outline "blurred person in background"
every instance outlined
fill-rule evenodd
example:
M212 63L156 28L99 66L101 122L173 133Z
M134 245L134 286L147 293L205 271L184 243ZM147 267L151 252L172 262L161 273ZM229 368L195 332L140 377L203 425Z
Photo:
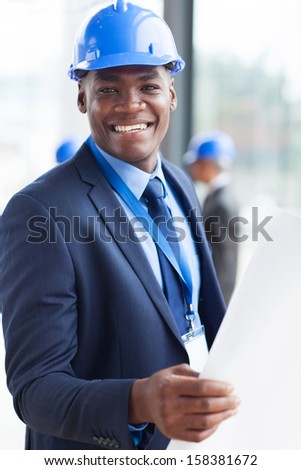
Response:
M3 302L3 326L6 349L6 366L8 387L13 396L16 413L26 424L26 449L166 449L170 439L201 441L213 434L221 423L235 414L239 403L230 384L201 378L199 374L224 316L225 308L201 220L200 208L193 184L187 174L160 156L160 145L168 129L170 114L177 106L174 77L185 65L178 53L170 30L165 22L151 11L121 0L117 1L87 19L79 29L75 42L74 59L69 71L70 77L78 83L78 110L88 117L91 133L73 158L47 172L12 198L3 213L3 241L1 261L1 298ZM177 236L172 222L174 216L181 221L185 236ZM196 354L190 350L195 344Z
M230 171L236 155L236 149L232 137L226 133L219 130L215 130L196 134L189 143L188 150L184 157L184 161L190 175L194 181L204 183L207 188L207 193L202 205L202 210L206 235L212 249L212 255L218 279L227 305L229 304L236 282L238 259L238 245L235 221L239 213L239 205L232 184Z
M71 138L63 140L57 148L55 153L56 161L59 165L60 164L64 162L75 155L80 146L80 144L76 139Z

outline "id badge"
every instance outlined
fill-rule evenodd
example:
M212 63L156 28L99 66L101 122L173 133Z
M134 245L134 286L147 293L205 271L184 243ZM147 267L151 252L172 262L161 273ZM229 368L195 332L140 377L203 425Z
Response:
M208 354L208 349L205 335L205 331L204 326L200 324L186 334L182 336L189 358L191 368L201 373L207 360Z

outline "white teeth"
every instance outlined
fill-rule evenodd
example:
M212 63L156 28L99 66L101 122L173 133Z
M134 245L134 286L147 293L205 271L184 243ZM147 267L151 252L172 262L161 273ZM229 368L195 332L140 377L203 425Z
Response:
M128 126L121 125L113 126L115 131L118 132L129 132L133 131L144 130L147 128L147 124L143 123L139 123L141 124L127 125Z

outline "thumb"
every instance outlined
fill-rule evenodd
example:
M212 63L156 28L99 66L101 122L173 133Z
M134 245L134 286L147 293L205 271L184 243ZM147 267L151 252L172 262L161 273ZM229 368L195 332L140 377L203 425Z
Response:
M173 374L178 375L194 377L199 377L199 372L191 368L188 364L185 363L174 366L170 370Z

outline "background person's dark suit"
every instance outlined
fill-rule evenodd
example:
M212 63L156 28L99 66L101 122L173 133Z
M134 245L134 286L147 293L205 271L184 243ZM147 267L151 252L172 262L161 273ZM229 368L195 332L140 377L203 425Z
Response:
M230 301L235 285L237 273L238 253L237 232L237 224L235 220L239 214L238 202L233 191L229 172L236 157L236 146L231 136L220 129L195 134L191 139L184 157L188 172L194 181L206 184L209 191L202 205L206 235L212 247L213 259L219 282L226 304Z
M133 443L128 427L128 406L129 392L134 379L148 376L157 370L189 360L166 300L141 246L135 240L130 221L119 223L115 216L120 204L100 170L89 149L84 145L73 159L52 170L12 198L3 215L3 247L1 269L1 296L4 304L3 325L7 351L6 362L8 383L18 415L27 425L26 449L87 449L108 448L133 449ZM210 347L224 314L224 305L216 279L210 254L201 223L196 221L192 212L191 225L200 258L202 278L200 312ZM182 171L165 161L163 167L166 178L181 202L186 213L195 207L197 218L201 216L196 194L191 183ZM147 438L142 443L142 448L153 449L166 448L168 440L150 425ZM28 236L32 236L31 243L25 242ZM105 225L105 219L109 216L111 221ZM26 226L31 219L31 230Z
M239 212L237 201L230 182L216 189L209 193L205 199L202 208L206 233L207 238L212 248L212 256L220 286L223 293L226 304L228 304L234 289L237 275L238 251L237 233L233 233L236 226L232 222L237 216Z

